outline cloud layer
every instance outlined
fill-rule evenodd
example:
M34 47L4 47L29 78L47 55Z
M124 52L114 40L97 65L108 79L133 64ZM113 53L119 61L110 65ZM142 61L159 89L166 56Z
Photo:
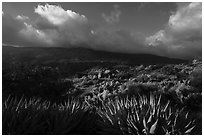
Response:
M184 58L191 58L199 56L201 56L202 52L202 3L191 3L186 5L179 5L177 11L170 16L167 24L165 28L164 29L157 32L152 36L147 37L146 39L146 43L148 46L152 46L158 49L165 49L164 55L170 56L174 56Z
M7 15L3 15L4 25L8 24L5 22L13 22L14 24L8 26L7 28L11 28L21 23L21 27L16 26L20 30L13 30L6 34L6 28L4 35L5 35L3 43L11 43L24 46L61 46L65 47L76 46L80 46L103 50L121 52L125 51L128 52L132 52L132 50L137 53L141 51L143 47L140 41L136 41L136 37L129 32L125 30L105 30L95 29L88 20L85 16L70 10L65 10L60 6L45 4L47 5L39 5L35 8L34 12L39 15L39 16L33 25L26 23L25 20L30 19L22 15L15 18L9 20L16 20L14 21L7 21ZM114 9L111 14L112 17L106 17L109 18L109 23L118 21L120 12L118 9L118 5L114 5ZM6 41L5 42L6 38L13 34L13 32L18 33L15 35L16 39L15 40L9 39L11 40ZM16 42L18 38L18 42Z
M62 46L63 47L71 47L75 46L86 47L99 50L103 50L116 52L139 53L146 53L155 54L163 56L183 58L192 58L201 56L202 52L202 8L201 3L188 3L190 4L179 5L177 10L170 16L165 28L160 30L153 35L145 38L138 33L122 29L118 29L110 30L98 28L90 23L86 16L75 12L71 10L65 10L60 6L45 4L47 5L39 5L33 10L39 17L33 22L28 16L20 15L13 17L6 13L2 12L2 37L3 45L10 45L8 44L23 46L33 46L56 47ZM119 22L121 12L118 5L114 5L114 8L109 17L103 13L103 17L108 24L113 24Z

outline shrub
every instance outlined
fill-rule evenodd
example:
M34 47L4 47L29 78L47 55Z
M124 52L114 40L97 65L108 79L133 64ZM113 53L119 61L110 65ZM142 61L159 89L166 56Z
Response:
M142 82L147 82L151 79L145 74L140 74L142 75L138 75L135 79L135 81Z
M8 71L4 70L3 73L3 95L5 95L12 94L16 96L20 96L24 95L29 97L36 96L41 97L47 99L53 99L59 97L64 94L72 87L73 87L73 82L70 80L60 78L60 74L58 70L58 69L50 67L36 66L33 68L30 66L24 66L26 67L20 66L15 66L15 69L9 69Z
M202 68L200 67L196 67L198 68L195 68L189 77L190 81L189 85L194 87L200 90L201 93L202 91Z
M157 81L161 82L159 81L162 81L168 77L164 74L156 72L153 72L149 75L151 75L151 80Z
M184 104L189 107L193 110L202 110L202 95L199 93L194 93L190 94L186 97L184 99Z
M128 84L128 89L126 93L128 96L138 95L139 94L143 95L143 94L147 95L151 92L158 91L158 85L153 83L147 82L149 83L137 83L129 85Z
M122 79L128 79L132 77L134 75L128 72L119 72L121 73L117 74L117 78Z

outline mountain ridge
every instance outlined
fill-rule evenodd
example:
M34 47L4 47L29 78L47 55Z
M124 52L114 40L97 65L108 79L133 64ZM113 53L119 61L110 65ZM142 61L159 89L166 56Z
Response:
M68 62L79 62L96 61L125 62L131 64L174 64L185 63L188 61L181 59L171 58L150 54L136 53L138 54L126 53L111 52L105 51L101 51L92 49L77 47L70 48L58 47L21 47L3 46L2 49L2 59L4 64L5 60L7 62L13 61L26 62L42 63L43 64L47 62L63 63Z

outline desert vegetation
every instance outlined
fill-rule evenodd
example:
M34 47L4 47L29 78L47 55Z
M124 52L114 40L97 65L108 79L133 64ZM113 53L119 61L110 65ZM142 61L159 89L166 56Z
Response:
M140 135L163 134L169 135L186 134L202 134L202 64L200 60L195 60L189 63L175 64L139 65L118 65L87 67L80 66L81 70L73 75L67 74L64 69L47 65L32 65L17 63L4 66L2 73L3 91L2 110L2 130L5 135L10 134L14 135L29 134L101 134L105 135L110 134L135 134Z

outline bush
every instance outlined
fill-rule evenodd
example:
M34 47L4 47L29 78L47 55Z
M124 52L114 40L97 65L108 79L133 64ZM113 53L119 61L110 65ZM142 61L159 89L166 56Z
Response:
M128 79L132 77L134 75L128 72L119 72L121 73L117 74L117 78L122 79Z
M143 94L147 95L151 92L155 92L158 91L158 85L153 83L149 83L150 82L146 83L137 83L129 85L128 84L128 89L126 93L128 96L139 95L137 94L143 95Z
M190 81L189 85L194 87L200 90L201 93L202 91L202 68L200 67L196 67L198 68L195 68L189 77Z
M191 94L190 94L186 97L184 99L184 104L189 107L192 109L190 110L202 110L202 95L199 93L193 93Z
M3 95L5 96L9 94L14 94L12 95L20 96L24 95L29 97L36 96L41 97L47 99L53 99L59 97L67 92L69 89L73 87L73 82L70 80L60 78L60 74L56 68L41 66L42 67L36 66L32 68L32 66L23 66L19 65L21 66L15 66L15 68L14 69L4 70L3 73Z

